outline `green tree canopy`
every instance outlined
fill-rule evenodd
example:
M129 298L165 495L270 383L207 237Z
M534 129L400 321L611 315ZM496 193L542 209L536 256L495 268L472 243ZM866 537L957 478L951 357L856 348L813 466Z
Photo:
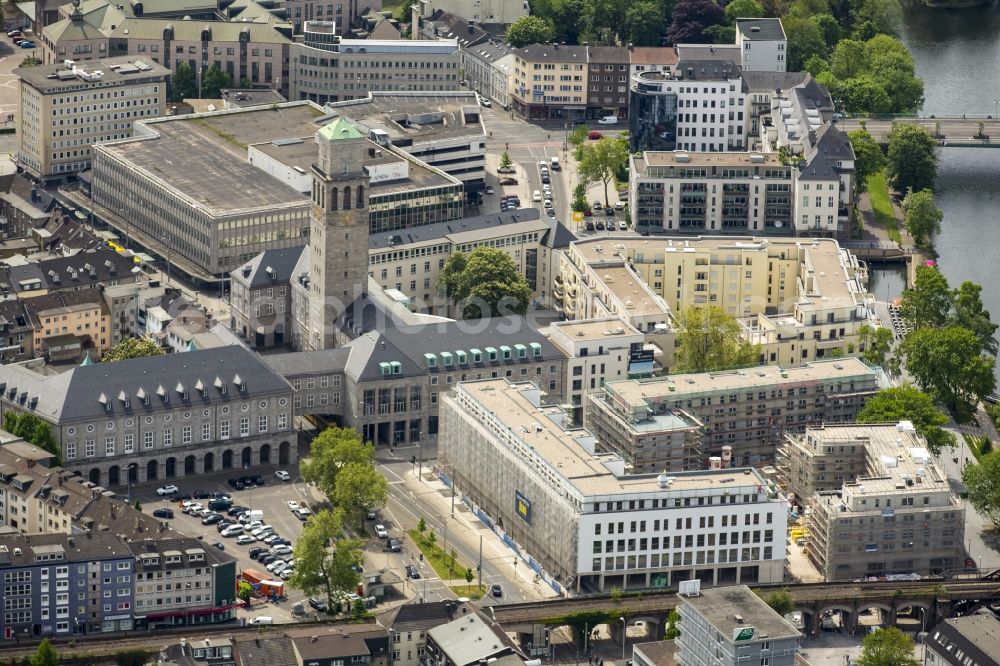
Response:
M859 188L863 188L865 182L868 177L880 171L885 167L887 160L881 148L871 135L864 128L848 134L855 153L855 165L856 181Z
M574 212L583 212L589 208L589 204L586 198L586 188L585 184L581 182L574 187L571 207Z
M905 124L894 124L889 136L887 173L893 185L897 191L932 189L937 172L936 141L929 131L920 126Z
M152 337L146 336L141 337L127 338L111 348L102 358L102 362L112 362L153 356L164 355L164 350L158 346L156 342Z
M495 248L479 247L470 254L456 253L447 262L437 281L438 289L458 305L458 315L465 319L477 319L486 317L525 313L530 302L531 289L518 266L506 252Z
M636 46L657 46L665 30L664 16L660 8L654 1L641 1L631 4L625 12L623 29L626 40Z
M971 331L979 339L983 352L995 357L998 352L998 342L995 336L998 326L991 321L990 313L985 309L981 298L982 286L965 280L954 294L954 311L952 320L955 324Z
M954 447L955 439L953 434L940 428L949 422L948 417L939 410L930 396L910 384L902 385L881 390L867 401L865 407L859 412L856 421L863 424L896 423L906 420L912 422L918 433L927 440L929 448L935 453L947 447Z
M30 661L31 666L58 666L59 662L59 654L46 637L44 638L38 646Z
M200 90L200 97L211 99L218 99L222 97L221 89L231 87L232 81L228 73L222 71L218 65L213 64L210 68L203 72Z
M194 71L186 61L180 61L177 66L177 69L172 78L172 86L171 97L173 101L178 102L191 98L195 98L198 94L196 77Z
M825 56L827 47L823 32L818 24L810 18L793 16L784 18L783 23L787 39L787 71L802 71L807 60L814 55Z
M511 168L513 166L513 162L508 152L505 150L502 154L500 158L498 166L502 169L506 170Z
M929 245L933 236L940 233L940 223L943 218L943 212L937 207L932 190L927 189L914 192L911 188L907 193L902 202L904 213L904 223L908 232L917 244L921 246Z
M892 330L885 327L873 327L865 324L858 331L860 341L863 347L863 357L866 362L878 366L885 366L886 356L889 351L894 338Z
M578 151L579 173L585 179L592 182L601 181L604 186L604 193L605 205L609 205L608 185L623 168L627 165L629 154L627 141L620 138L602 137L601 139L580 146Z
M733 0L725 6L725 14L730 23L735 23L736 19L741 18L760 18L765 16L765 11L763 5L757 0Z
M725 24L726 20L724 9L713 0L677 0L673 7L670 24L665 35L666 41L671 44L694 43L708 43L712 38L704 31L712 26Z
M675 372L698 372L715 371L755 365L759 362L760 350L759 346L750 344L741 338L739 324L736 319L717 306L707 306L703 307L689 306L682 311L679 323L680 327L676 337Z
M896 627L883 627L867 635L863 642L862 652L857 662L858 666L920 666L920 662L913 657L914 645L912 639L906 634Z
M679 613L676 609L672 609L668 615L668 620L664 638L667 640L673 640L680 636L681 631L678 626L681 621L681 617Z
M9 411L4 413L3 422L3 429L12 434L29 442L53 455L55 465L61 464L61 452L53 434L49 423L30 413L18 413Z
M962 480L968 492L968 500L978 512L988 517L994 522L1000 521L1000 451L992 451L980 457L977 462L965 466L962 473Z
M878 115L888 113L892 108L892 101L881 82L870 74L865 74L837 83L837 93L845 108L855 113Z
M949 321L954 301L954 295L944 275L935 267L922 265L915 268L914 288L903 291L901 300L900 313L903 319L907 321L913 329L928 327L941 328Z
M343 538L341 512L325 508L311 517L306 523L293 549L293 558L298 562L289 580L289 585L310 595L323 595L327 598L329 607L333 609L337 602L337 592L353 592L360 580L360 575L357 570L364 561L360 541Z
M862 74L868 71L868 58L864 42L851 39L843 39L835 46L830 60L831 70L836 77L841 80L846 80Z
M314 485L329 498L334 498L337 484L337 477L342 469L353 463L373 465L375 454L373 446L362 441L360 434L355 429L330 426L312 440L309 458L301 462L300 467L303 478Z
M342 509L346 516L356 516L359 528L363 528L365 514L367 508L379 508L385 506L388 495L388 483L371 462L351 462L344 465L338 472L334 493L331 498L336 506Z
M787 589L783 589L779 591L773 591L767 594L764 598L765 603L773 610L780 615L784 616L795 611L796 605L793 597Z
M237 597L245 602L249 602L251 598L252 594L252 587L250 583L244 581L239 583Z
M863 0L859 2L855 1L851 3L858 6L853 15L853 21L858 24L869 23L875 31L889 35L897 35L902 27L903 17L903 11L899 0Z
M995 388L996 384L993 372L996 360L983 356L980 342L974 333L962 327L952 325L944 328L920 328L908 334L901 346L907 371L924 391L955 414L967 415L978 401L985 399Z
M836 19L831 14L823 13L810 17L820 30L827 48L831 48L837 44L840 39L841 33L841 29Z
M555 35L555 30L552 20L530 15L519 18L510 25L506 32L506 41L516 48L521 48L531 44L552 42Z

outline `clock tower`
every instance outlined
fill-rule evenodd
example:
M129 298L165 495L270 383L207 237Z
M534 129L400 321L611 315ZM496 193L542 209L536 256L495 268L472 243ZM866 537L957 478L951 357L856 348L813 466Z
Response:
M371 143L353 123L342 117L319 129L315 138L318 148L318 163L312 166L312 200L309 245L309 322L307 348L312 350L334 348L352 339L347 330L353 323L353 313L357 311L359 319L367 294L368 268L368 207L369 177L364 163Z

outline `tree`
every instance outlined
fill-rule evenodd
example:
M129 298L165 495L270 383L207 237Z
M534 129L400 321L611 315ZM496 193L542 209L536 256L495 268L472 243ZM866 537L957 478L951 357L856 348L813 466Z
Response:
M929 131L916 125L894 124L889 136L887 172L890 180L897 191L932 189L937 172L936 141Z
M337 478L341 470L352 463L373 465L375 455L373 446L362 441L360 434L355 429L331 426L318 435L311 443L309 459L300 462L300 470L305 481L313 484L331 500L336 492Z
M361 541L342 538L342 514L338 511L325 509L313 515L305 524L302 533L295 543L292 557L298 562L289 580L290 585L310 595L324 594L331 609L335 606L335 593L353 591L360 580L359 569L363 561ZM328 543L334 544L332 549L328 547Z
M886 166L887 160L881 148L871 135L864 128L848 133L855 156L854 166L856 175L855 179L859 188L863 188L864 184L868 177L880 171Z
M102 362L112 362L146 357L163 355L164 351L156 342L152 337L148 336L127 338L111 348L102 358Z
M913 59L906 47L898 40L888 35L879 34L865 42L865 50L868 63L868 73L883 84L892 101L892 111L901 112L917 108L923 103L923 82L916 77Z
M178 63L177 69L172 78L172 100L176 102L182 101L185 99L197 97L197 83L194 71L186 61L182 61Z
M567 138L568 144L577 148L587 142L590 129L585 125L580 125L576 127L569 133Z
M930 243L932 236L940 233L940 223L943 218L943 212L936 205L933 192L929 190L914 191L910 188L902 202L904 213L904 223L907 231L917 244L922 246Z
M822 56L826 54L826 42L819 26L811 18L788 17L783 19L783 23L787 40L787 71L802 71L804 64L810 56L817 55Z
M870 75L865 74L838 83L837 92L845 108L854 113L876 115L888 113L892 108L892 100L879 81Z
M814 78L821 74L829 71L829 65L827 61L818 55L812 55L807 59L803 65L803 70L813 75Z
M903 12L900 2L896 0L861 0L857 9L854 13L854 19L857 24L869 23L874 31L891 35L898 34L902 26Z
M438 289L458 305L458 316L465 319L477 319L486 317L525 313L531 298L531 289L522 273L509 254L499 249L479 247L470 254L457 253L449 259L438 279Z
M134 507L136 511L141 511L142 509L141 500L137 499L134 504Z
M503 170L509 170L513 166L513 162L508 152L505 150L502 154L500 158L499 164L499 168Z
M760 18L765 16L764 6L756 0L733 0L725 6L725 15L729 22L734 23L739 18Z
M680 319L680 329L676 337L675 363L677 372L708 372L755 365L759 362L760 348L747 342L740 337L740 326L736 319L717 306L696 307L691 305L683 310Z
M60 448L57 444L49 423L30 413L18 413L9 411L4 414L3 421L3 429L15 436L21 438L53 455L55 465L59 465L61 458Z
M837 44L840 39L841 33L840 26L835 18L831 14L823 13L812 16L811 19L819 29L823 36L826 47L831 48Z
M773 610L780 615L784 616L794 611L796 607L794 599L786 588L781 590L768 593L764 598L765 603Z
M990 313L985 309L981 297L982 286L965 280L954 295L954 312L952 320L955 324L971 331L979 339L983 352L992 356L996 356L998 352L998 342L995 336L998 326L991 321Z
M952 325L941 329L931 328L920 328L908 334L901 346L906 359L904 367L922 389L952 412L961 417L967 415L973 406L988 396L995 389L996 381L993 374L995 359L982 356L980 342L974 333L962 327Z
M926 439L929 447L935 454L944 448L955 446L955 438L953 434L940 428L949 422L948 417L940 411L929 396L911 384L902 385L881 390L869 399L856 418L858 424L897 423L904 420L912 422L918 433Z
M657 46L665 30L664 16L655 2L647 1L640 1L634 3L626 9L624 17L624 35L627 41L635 46Z
M625 14L629 4L618 0L587 0L584 4L584 18L589 34L600 44L612 45L623 36L623 27L625 19ZM658 20L662 21L662 17Z
M427 528L426 522L423 516L421 516L418 522L417 526L417 530L419 534L423 535Z
M541 17L528 15L518 19L509 26L506 32L506 41L514 47L519 48L532 44L548 43L554 41L555 29L552 21Z
M680 630L678 626L681 621L681 617L679 613L676 609L672 609L668 615L668 622L664 638L667 640L673 640L680 636Z
M900 311L902 318L908 322L913 329L928 327L941 328L949 321L954 301L954 295L944 275L935 267L923 265L915 269L914 287L903 292L901 300Z
M46 637L44 638L38 646L35 653L31 658L30 662L31 666L58 666L59 662L59 654Z
M705 29L712 26L725 24L726 19L724 10L713 0L678 0L674 6L670 25L667 30L665 37L667 42L674 45L682 43L707 43L711 40L705 33Z
M254 87L250 79L244 77L240 79L239 86L242 89L251 89Z
M213 64L210 68L203 73L201 86L199 92L201 97L209 99L217 99L222 97L221 89L230 87L232 83L232 79L228 73L222 71L217 64Z
M586 188L585 184L581 182L574 187L573 194L573 198L571 206L574 212L582 212L587 210L589 206L586 196Z
M336 506L343 510L346 516L353 515L357 517L359 528L363 529L365 512L368 507L372 508L385 506L387 499L387 481L371 462L352 462L344 465L338 472L334 493L331 498Z
M558 38L568 44L578 44L580 36L585 30L587 26L587 7L584 0L561 0L556 8L547 18L551 19L556 28ZM535 13L536 5L532 5L532 13Z
M604 193L605 205L609 205L608 185L618 172L627 164L629 155L627 142L616 138L604 137L596 141L580 147L579 154L579 172L581 177L589 181L601 181L604 186Z
M467 568L465 573L464 576L467 583L467 584L471 584L471 583L474 578L474 574L471 568Z
M864 640L862 652L857 662L858 666L920 666L920 664L913 656L914 645L912 639L906 634L896 627L883 627L867 635Z
M880 366L885 366L886 356L891 346L894 336L892 330L885 327L874 327L867 325L863 325L858 331L861 344L864 346L863 357L865 361L873 365Z
M978 512L988 517L994 522L1000 521L1000 451L992 451L981 456L974 464L967 464L962 471L962 480L968 492L968 500Z
M838 42L832 53L830 61L833 74L840 80L847 80L864 73L868 70L868 58L864 42L851 39L845 39Z
M237 597L246 603L249 603L252 595L252 586L248 583L244 581L239 583Z

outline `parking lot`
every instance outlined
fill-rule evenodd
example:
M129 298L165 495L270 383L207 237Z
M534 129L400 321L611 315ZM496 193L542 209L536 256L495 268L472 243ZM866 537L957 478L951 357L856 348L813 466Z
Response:
M176 484L180 495L189 495L218 492L231 496L234 505L263 511L265 524L273 526L276 533L294 543L302 531L303 523L292 513L287 504L290 499L307 506L315 504L310 487L305 484L294 467L286 468L290 476L290 481L282 481L274 476L275 467L263 466L244 471L232 469L202 476L195 480L178 479L170 481ZM157 496L156 490L163 482L134 486L131 490L131 500L140 499L144 513L152 514L158 508L172 508L175 517L168 521L173 529L190 536L203 539L207 545L222 544L226 552L237 558L237 573L247 568L263 571L265 566L249 558L249 550L256 545L263 548L263 544L236 545L236 537L223 538L215 525L203 525L201 518L183 513L178 500ZM250 610L241 610L238 615L241 620L260 615L273 616L276 622L292 621L291 610L293 604L306 596L300 591L286 587L286 599L277 603L255 601ZM227 484L227 479L257 473L263 478L265 485L236 490ZM209 499L194 500L207 507ZM221 513L227 520L231 520L223 509Z

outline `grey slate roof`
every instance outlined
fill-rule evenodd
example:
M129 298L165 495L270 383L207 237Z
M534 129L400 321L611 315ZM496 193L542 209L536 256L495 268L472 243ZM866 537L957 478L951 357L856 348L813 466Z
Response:
M7 548L0 552L0 568L32 566L36 563L36 554L41 551L62 550L64 562L90 561L112 559L131 559L132 555L127 545L112 534L83 534L74 536L58 533L0 537L0 545Z
M1000 621L990 613L984 611L973 615L945 620L932 629L926 639L927 646L945 659L946 663L956 666L968 663L978 666L995 666L1000 663ZM962 659L955 656L960 650L963 654ZM964 661L971 657L971 662Z
M78 288L82 286L97 284L115 280L130 281L134 279L133 269L135 266L132 259L103 246L96 249L84 251L72 256L49 259L39 262L10 267L5 270L5 278L13 292L20 291L19 284L27 280L39 280L41 289Z
M462 233L539 219L540 215L539 209L531 207L503 213L495 213L447 222L443 222L390 232L369 235L369 250L379 250L402 244L425 242L443 238L450 234Z
M786 91L805 82L810 75L806 72L777 72L755 71L743 71L743 78L750 92L774 92L778 90Z
M379 617L379 622L393 632L410 631L416 630L423 631L451 621L458 606L456 601L447 600L434 602L405 604L387 612Z
M739 67L727 58L722 60L681 60L675 70L678 74L682 74L687 81L724 81L739 78L741 73Z
M0 365L0 383L3 387L5 400L10 400L13 388L15 396L26 394L29 403L34 396L39 399L34 411L41 418L57 423L108 417L100 397L112 405L110 414L133 413L148 413L218 401L228 402L291 390L285 379L272 370L255 354L242 347L227 346L211 349L78 367L61 374L45 377L19 366ZM240 392L235 380L238 376L246 385L246 392ZM188 390L188 398L184 400L177 390L179 385ZM228 387L224 396L215 385L218 380ZM150 398L147 406L138 395L140 388ZM195 388L199 381L206 387L204 395ZM167 404L157 393L161 392L170 399ZM122 396L129 399L129 408L125 408Z
M232 275L237 279L247 283L250 288L262 287L271 284L279 284L291 282L296 272L296 266L303 258L305 246L297 246L297 247L267 250L259 254L242 266L233 271ZM267 268L273 268L272 274L268 274Z
M287 378L292 376L308 374L340 372L344 370L351 351L347 346L334 349L317 351L291 352L265 355L261 357L263 361L276 372Z
M817 139L813 152L809 155L807 163L800 170L799 179L804 181L817 180L829 180L837 178L845 167L839 167L837 162L852 161L856 158L848 136L831 124L825 124L817 134Z
M460 16L438 9L429 17L424 19L424 30L440 38L451 39L456 39L461 47L468 49L489 40L490 34L477 25Z
M164 560L160 560L157 564L145 564L138 557L142 554L160 554L170 550L183 552L194 549L203 551L205 562L199 566L208 566L233 562L237 559L227 552L211 546L208 541L186 536L181 537L154 538L138 540L133 540L128 543L128 549L136 558L136 572L153 571L175 569L176 565L167 566Z
M515 49L514 53L525 60L531 62L547 61L561 63L579 63L586 64L588 60L588 46L560 45L545 43L546 44L532 44L519 49Z
M777 18L737 18L737 26L746 39L755 40L768 41L785 40L786 38L781 21Z

